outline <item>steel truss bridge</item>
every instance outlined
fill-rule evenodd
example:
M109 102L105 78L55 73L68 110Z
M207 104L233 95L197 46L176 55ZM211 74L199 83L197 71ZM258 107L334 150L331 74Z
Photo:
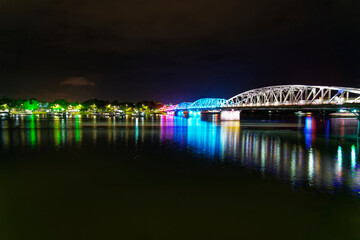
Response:
M192 103L190 102L186 102L175 105L169 107L169 111L191 111L214 110L227 110L231 109L242 110L298 110L336 110L340 108L360 108L360 89L344 87L322 86L298 85L280 85L278 86L271 86L250 90L239 94L229 99L217 98L202 98Z

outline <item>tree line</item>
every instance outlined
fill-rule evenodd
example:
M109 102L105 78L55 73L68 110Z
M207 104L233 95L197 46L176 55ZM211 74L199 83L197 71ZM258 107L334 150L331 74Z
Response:
M5 97L0 98L0 110L19 111L59 111L57 112L71 110L98 112L109 111L109 112L117 110L128 111L155 111L161 108L163 104L158 102L152 101L143 101L134 103L132 102L127 102L111 101L93 98L82 102L71 102L64 99L57 99L51 102L45 101L40 101L34 98L28 99L17 99Z

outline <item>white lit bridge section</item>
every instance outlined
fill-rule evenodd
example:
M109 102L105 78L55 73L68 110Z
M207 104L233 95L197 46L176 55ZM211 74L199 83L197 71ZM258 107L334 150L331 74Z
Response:
M227 100L223 105L223 107L245 107L268 106L306 105L332 105L355 104L360 104L360 89L343 87L320 86L298 85L280 85L278 86L271 86L250 90L237 95Z

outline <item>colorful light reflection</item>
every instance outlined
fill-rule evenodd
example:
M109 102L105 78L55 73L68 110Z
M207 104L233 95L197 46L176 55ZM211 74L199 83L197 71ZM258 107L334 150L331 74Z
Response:
M342 181L342 175L343 159L343 153L342 148L339 144L337 151L337 164L336 169L337 179L339 183Z
M357 158L356 153L356 149L355 145L352 145L351 148L351 168L354 173L356 170L356 156Z

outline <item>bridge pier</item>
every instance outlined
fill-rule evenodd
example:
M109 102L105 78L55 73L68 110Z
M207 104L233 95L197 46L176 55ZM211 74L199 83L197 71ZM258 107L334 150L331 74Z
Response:
M241 110L230 110L232 111L226 110L222 110L220 113L220 120L223 121L236 120L240 120L240 116Z
M357 137L360 138L360 116L357 116L358 123L357 132Z

